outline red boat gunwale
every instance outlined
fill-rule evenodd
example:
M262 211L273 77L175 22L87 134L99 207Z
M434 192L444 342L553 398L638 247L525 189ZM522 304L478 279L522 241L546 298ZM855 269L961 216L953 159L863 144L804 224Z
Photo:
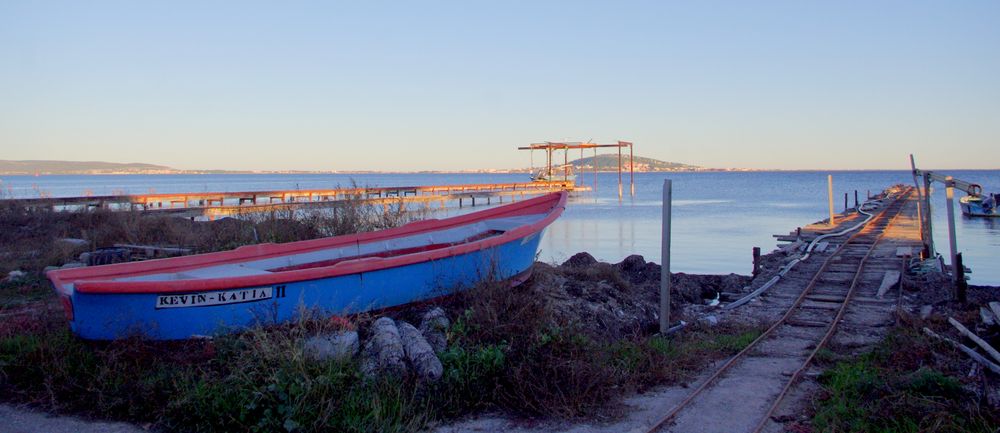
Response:
M65 284L72 281L76 292L101 294L136 294L196 292L260 286L342 276L402 266L466 253L507 243L541 231L561 214L567 199L567 192L557 192L516 203L440 220L434 219L414 222L401 227L380 231L280 244L262 244L245 246L229 251L121 264L50 271L47 275L60 292L68 295ZM459 245L389 257L368 257L339 262L329 266L284 271L271 274L233 277L159 281L113 281L115 277L168 273L307 252L348 245L365 243L444 229L486 219L547 213L542 220L507 231L499 235Z

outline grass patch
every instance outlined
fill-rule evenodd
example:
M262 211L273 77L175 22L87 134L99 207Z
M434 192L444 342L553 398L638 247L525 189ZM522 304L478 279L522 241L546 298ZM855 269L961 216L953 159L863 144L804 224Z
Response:
M0 393L6 400L32 404L44 409L133 422L149 422L167 431L406 432L422 429L429 423L491 408L537 418L608 418L619 414L621 396L656 385L682 382L702 368L707 360L729 356L758 335L760 330L745 328L693 328L672 338L638 335L616 341L599 341L585 335L577 326L550 322L544 306L518 288L488 285L455 297L448 308L453 310L448 349L439 355L445 370L441 381L421 384L415 377L366 379L355 362L316 362L302 356L301 341L311 334L344 325L335 321L304 318L297 323L223 336L209 341L157 342L134 339L100 343L77 340L58 321L37 332L0 336Z
M0 311L7 309L38 302L49 298L52 294L52 290L47 281L44 281L39 274L28 274L27 276L17 281L0 281Z
M981 409L974 395L963 388L962 362L956 362L962 355L950 348L929 340L914 329L898 328L871 352L856 358L839 362L820 377L825 393L816 403L813 425L816 432L870 432L874 433L937 432L996 432L1000 425L1000 414Z
M0 392L1 400L31 404L46 410L81 414L94 417L153 424L165 430L205 432L228 431L272 432L369 431L404 432L419 430L432 421L447 419L480 410L495 409L531 417L606 418L619 414L621 396L661 384L674 384L688 379L709 361L734 354L759 335L758 329L733 327L692 328L670 339L636 333L609 342L584 331L579 323L559 323L530 283L512 289L502 284L485 284L450 298L445 306L454 322L448 332L449 349L439 354L445 371L438 383L421 383L414 377L370 379L361 374L358 362L316 362L302 356L302 339L341 323L304 317L296 323L221 336L209 341L159 342L130 339L98 343L76 339L68 330L40 272L44 266L62 264L80 252L57 240L62 237L82 238L91 243L87 249L122 243L185 246L199 252L219 251L257 242L284 242L381 229L401 224L410 218L402 208L358 204L331 211L308 212L278 208L208 223L132 212L58 212L0 207L0 230L13 234L0 240L0 271L23 269L30 273L26 280L0 286L0 309L17 313L0 321ZM600 264L569 272L582 281L606 281L619 291L634 290L612 265Z

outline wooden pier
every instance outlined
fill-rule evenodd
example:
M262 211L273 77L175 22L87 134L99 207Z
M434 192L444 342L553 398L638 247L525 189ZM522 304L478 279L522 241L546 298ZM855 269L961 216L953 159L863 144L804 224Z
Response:
M555 191L586 191L590 188L575 185L573 181L537 181L537 182L378 187L359 187L326 189L217 192L153 193L149 194L13 199L8 201L31 208L45 208L58 211L71 211L101 209L120 211L132 211L176 214L185 217L209 216L215 217L278 207L328 207L352 201L361 201L387 204L404 203L439 203L443 208L447 202L454 202L460 207L504 202L504 196L512 200Z

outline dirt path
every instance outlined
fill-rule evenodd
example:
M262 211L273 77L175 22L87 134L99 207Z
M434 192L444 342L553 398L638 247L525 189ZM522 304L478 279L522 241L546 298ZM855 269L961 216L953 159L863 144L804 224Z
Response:
M136 426L123 423L100 422L88 421L73 417L55 416L23 408L6 405L0 405L0 433L147 433L147 431Z

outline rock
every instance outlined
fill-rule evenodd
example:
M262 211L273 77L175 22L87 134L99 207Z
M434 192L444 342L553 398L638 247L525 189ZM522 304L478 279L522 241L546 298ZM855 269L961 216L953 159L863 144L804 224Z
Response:
M14 282L19 281L23 279L27 276L27 272L20 270L14 270L9 272L5 280L9 282Z
M387 317L383 317L378 319L372 324L367 341L364 346L361 370L367 376L371 377L381 373L403 376L406 372L405 354L398 328L393 320Z
M720 321L717 315L707 315L698 320L702 323L708 326L713 327L719 324Z
M105 265L109 264L129 262L131 259L131 252L128 248L115 247L103 248L90 252L86 261L80 260L90 266Z
M435 381L439 379L443 373L443 367L434 350L421 333L421 332L410 324L405 322L399 322L398 327L406 357L416 374L422 379L431 381Z
M625 279L632 283L643 281L649 279L647 264L642 255L630 255L621 262L614 265L616 269L621 275Z
M69 245L73 247L88 247L90 244L90 242L84 239L74 238L61 238L56 241L62 243Z
M340 331L334 333L314 336L306 339L303 345L303 351L306 356L311 359L323 361L329 360L344 361L351 359L359 352L359 338L356 331Z
M933 310L933 306L931 305L925 305L921 308L920 313L920 318L926 320L931 314Z
M980 316L983 323L986 327L990 327L996 324L993 313L989 309L985 307L980 307Z
M89 252L82 252L78 257L78 261L82 263L89 263L91 259L91 255L93 255Z
M79 262L70 262L65 264L60 267L62 269L77 268L86 266L86 264Z
M562 266L569 267L583 267L590 266L598 262L593 256L586 252L581 252L576 254L575 254L563 263Z
M450 322L443 309L436 307L424 313L420 325L420 330L424 337L436 353L443 351L447 348L447 331L450 325Z

